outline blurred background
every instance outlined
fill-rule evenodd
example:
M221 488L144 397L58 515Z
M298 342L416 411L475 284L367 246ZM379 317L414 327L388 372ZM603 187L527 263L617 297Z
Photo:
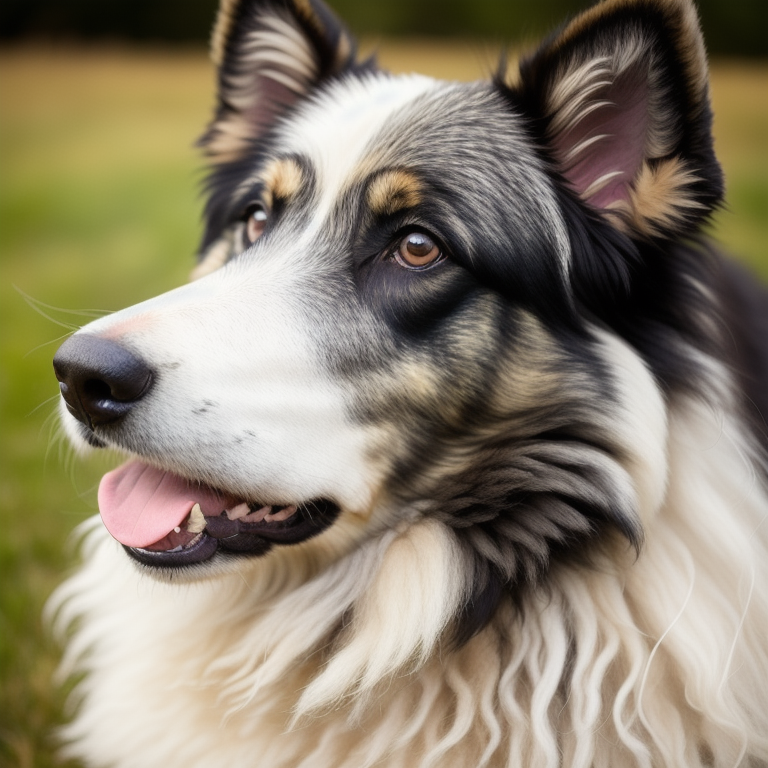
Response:
M40 620L45 600L76 560L70 532L96 509L95 491L100 475L115 463L114 456L74 457L58 435L55 416L58 388L49 362L62 338L95 315L125 306L170 288L187 278L200 234L200 183L204 170L193 145L208 118L213 101L213 72L204 49L215 12L215 0L3 0L0 14L0 384L0 765L41 768L58 764L51 731L65 715L65 693L50 684L59 651ZM763 0L700 0L699 4L711 58L716 144L728 181L727 207L718 215L711 230L726 248L768 280L768 4ZM491 73L502 45L511 45L513 53L588 3L569 0L337 0L331 2L361 39L363 52L378 50L381 64L394 71L415 71L455 79L471 79Z
M216 0L54 0L4 0L0 10L0 26L5 40L32 35L76 39L112 37L134 41L191 42L207 40ZM589 3L581 0L427 0L334 0L332 6L358 35L501 38L505 40L545 32ZM768 51L768 4L763 0L697 0L710 51L717 55L764 56Z

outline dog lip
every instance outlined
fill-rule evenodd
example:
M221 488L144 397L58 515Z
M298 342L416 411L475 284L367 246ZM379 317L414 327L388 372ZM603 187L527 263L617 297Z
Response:
M169 550L154 550L142 548L136 548L123 545L124 550L134 559L147 566L162 568L177 568L202 563L210 559L216 552L218 545L216 540L202 533L194 543L186 547L179 547Z
M142 564L153 567L170 569L204 563L212 559L217 553L223 555L258 556L264 555L276 545L298 544L319 534L333 523L341 512L340 507L330 500L320 499L297 505L296 511L283 520L270 521L265 519L250 523L242 519L231 519L223 512L217 516L205 516L205 529L199 533L187 544L181 544L170 549L160 549L123 546L127 553ZM173 532L163 542L173 543Z
M100 438L96 436L94 432L78 420L76 425L77 435L83 439L91 448L103 449L108 447L108 444ZM71 414L72 412L69 405L65 403L66 407Z

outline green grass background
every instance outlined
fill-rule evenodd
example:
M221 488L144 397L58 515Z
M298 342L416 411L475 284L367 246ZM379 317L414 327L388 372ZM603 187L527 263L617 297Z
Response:
M191 145L207 120L212 100L213 74L204 52L123 49L21 48L0 51L0 343L0 435L0 766L55 766L51 727L63 717L64 693L51 685L58 652L43 625L40 615L46 598L75 562L69 535L78 522L96 511L95 490L99 477L114 459L98 455L85 459L74 457L57 435L54 403L58 392L50 362L58 344L72 328L87 321L94 311L114 310L170 288L186 279L200 233L200 159ZM717 216L713 235L768 279L768 65L717 61L712 69L717 146L729 180L728 208ZM420 71L449 78L470 79L490 72L496 53L474 44L403 41L380 43L381 61L395 71Z

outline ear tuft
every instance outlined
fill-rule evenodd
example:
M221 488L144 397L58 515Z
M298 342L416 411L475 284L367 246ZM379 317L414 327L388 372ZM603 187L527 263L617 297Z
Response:
M531 117L560 174L581 199L607 216L621 230L640 237L674 237L691 232L718 204L722 196L722 178L712 147L706 56L695 10L690 0L605 0L576 18L521 65L519 83L508 86Z
M257 139L264 135L283 114L323 81L354 65L355 45L345 28L320 0L222 0L212 39L212 57L218 68L218 104L214 118L200 143L215 163L226 163L239 159Z

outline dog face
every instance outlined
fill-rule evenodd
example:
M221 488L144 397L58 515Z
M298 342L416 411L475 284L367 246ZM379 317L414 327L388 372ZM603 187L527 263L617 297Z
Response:
M576 20L524 63L516 81L503 71L490 83L460 84L388 75L369 62L357 63L348 34L321 3L244 0L224 5L214 45L220 67L218 110L202 142L212 161L206 231L194 282L88 325L61 347L56 359L64 423L75 443L117 447L132 458L102 482L99 503L107 526L132 557L158 575L205 577L212 568L235 568L300 547L323 563L339 557L366 538L428 516L456 531L473 580L465 600L484 614L504 585L541 578L552 558L617 538L637 547L664 489L665 394L685 385L694 360L674 339L696 334L673 310L693 268L666 254L668 240L693 232L720 198L720 176L712 154L703 52L693 9L684 1L606 2ZM649 343L661 323L676 331Z

